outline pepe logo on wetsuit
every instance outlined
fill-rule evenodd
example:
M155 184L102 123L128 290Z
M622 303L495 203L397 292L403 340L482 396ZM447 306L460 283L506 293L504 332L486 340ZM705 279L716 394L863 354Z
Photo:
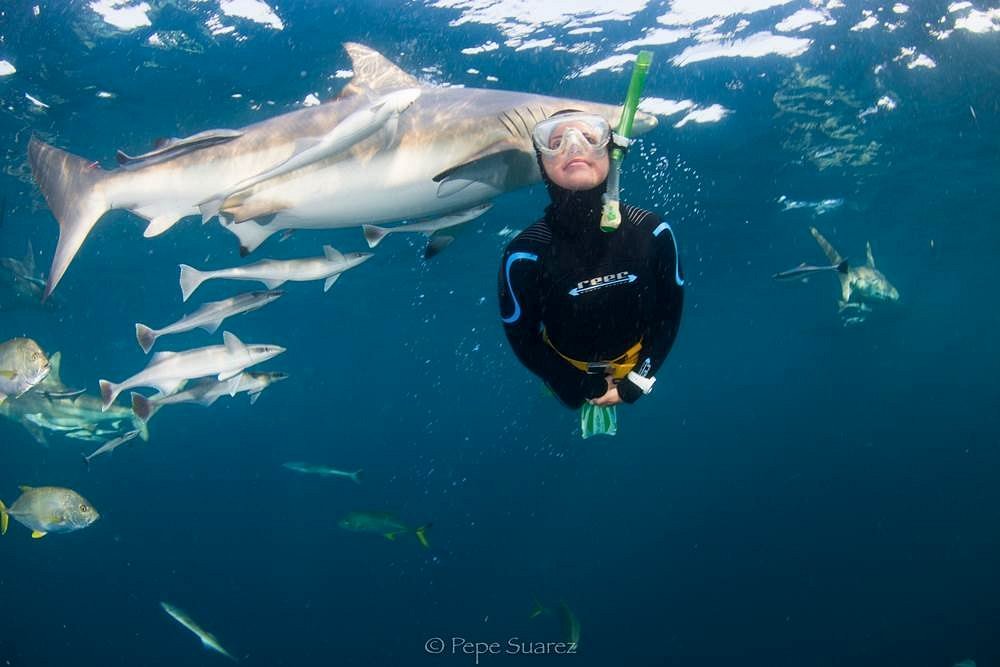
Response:
M683 279L673 230L654 213L621 203L621 224L611 234L601 230L602 197L607 189L609 128L603 119L580 113L565 113L540 122L534 133L536 155L551 201L542 218L511 240L500 263L499 288L500 314L508 340L521 362L544 382L567 407L578 408L587 402L603 405L635 401L651 389L653 377L666 358L677 335L683 303Z

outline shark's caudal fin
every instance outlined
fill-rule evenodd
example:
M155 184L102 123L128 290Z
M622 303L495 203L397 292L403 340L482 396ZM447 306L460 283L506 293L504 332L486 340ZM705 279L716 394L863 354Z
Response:
M144 430L146 436L144 440L148 440L148 431L147 422L158 410L160 406L156 403L148 398L134 391L131 395L132 403L132 408L136 421L137 425L141 424L140 431L140 436Z
M240 223L222 221L222 226L226 229L234 234L238 238L240 245L240 255L245 257L254 251L278 230L274 229L269 225L262 225L253 220L250 220Z
M210 274L200 271L186 264L179 265L180 271L180 276L179 281L182 292L182 298L185 303L198 287L207 279L211 277Z
M117 385L105 380L100 380L99 382L102 401L102 411L106 411L114 402L121 390Z
M849 267L848 260L845 259L836 266L836 271L841 274L847 274L849 271Z
M348 475L350 479L357 484L361 484L363 475L363 471L364 470L360 469Z
M148 326L140 323L136 323L136 337L139 344L145 353L149 353L155 343L157 336L156 332Z
M32 174L60 227L59 238L46 285L43 301L49 297L58 284L89 233L101 216L111 208L100 185L109 177L109 172L105 171L88 161L47 144L33 136L29 142L28 155Z
M391 232L388 230L374 225L366 224L363 227L363 234L368 244L369 248L374 248Z

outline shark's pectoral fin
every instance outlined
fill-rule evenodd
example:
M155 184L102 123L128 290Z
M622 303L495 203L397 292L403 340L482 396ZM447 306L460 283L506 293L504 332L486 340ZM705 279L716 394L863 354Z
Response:
M851 297L852 291L851 289L849 275L838 274L840 281L842 293L841 297L844 302L849 302Z
M472 156L464 162L441 172L434 177L433 181L438 183L437 197L442 198L453 196L473 184L480 184L492 187L499 193L508 189L512 186L511 179L530 171L534 158L520 149L512 146L506 142L499 142Z

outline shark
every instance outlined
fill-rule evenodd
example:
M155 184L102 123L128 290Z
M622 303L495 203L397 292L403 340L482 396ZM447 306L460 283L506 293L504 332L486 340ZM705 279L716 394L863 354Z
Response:
M137 429L142 440L149 440L148 426L125 407L113 406L106 412L102 412L102 401L96 396L69 390L61 379L61 352L56 352L49 357L50 369L49 376L32 391L15 400L7 401L0 406L0 415L23 426L38 444L48 445L47 434L56 433L74 439L89 441L104 441L107 436L120 435Z
M866 246L866 263L861 265L848 265L846 271L837 271L841 287L841 297L838 303L840 313L845 316L845 324L857 324L864 321L866 314L871 312L873 304L896 302L901 298L899 292L880 271L876 268L870 242ZM846 262L839 253L815 227L811 227L810 231L832 265L842 266Z
M242 255L253 251L275 233L298 229L326 229L439 217L477 208L503 194L541 181L531 138L533 125L561 110L572 109L599 114L616 127L622 106L521 92L432 85L422 82L367 46L348 42L344 47L352 63L353 77L335 98L320 105L299 109L238 129L216 129L162 142L152 151L135 157L119 153L119 166L111 171L32 136L27 152L32 175L60 227L43 298L51 296L94 226L108 211L125 209L148 221L144 235L151 238L165 232L186 216L216 217L238 238ZM634 136L656 127L657 117L638 111L633 126ZM390 116L370 111L399 91L408 105L398 104ZM362 125L336 137L337 125L349 121Z
M12 257L0 257L0 311L39 305L45 290L46 280L36 273L35 257L31 242L29 240L26 253L23 259L19 259Z

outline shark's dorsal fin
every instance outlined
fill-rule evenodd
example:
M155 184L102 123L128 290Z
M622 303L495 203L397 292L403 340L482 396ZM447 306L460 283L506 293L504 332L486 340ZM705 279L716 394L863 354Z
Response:
M343 45L351 60L354 74L353 79L339 92L338 99L344 98L373 91L380 92L400 88L423 87L421 83L414 77L401 69L375 50L357 43L349 42Z
M61 351L57 351L49 357L50 372L45 381L45 384L50 384L56 386L62 386L61 373Z
M873 269L875 268L875 264L871 248L870 242L866 242L867 262L868 266Z
M32 244L29 238L27 245L26 255L23 262L25 268L28 274L28 277L34 277L36 270L35 258Z

